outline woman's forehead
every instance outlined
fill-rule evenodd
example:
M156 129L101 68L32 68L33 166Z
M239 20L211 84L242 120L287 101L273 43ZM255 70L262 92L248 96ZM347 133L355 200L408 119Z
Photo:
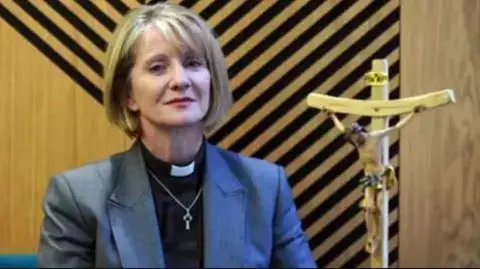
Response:
M160 53L182 55L192 55L199 56L201 49L198 45L192 42L193 40L187 40L172 31L163 31L157 27L153 26L148 26L142 34L140 38L139 43L137 47L137 53L141 54L146 53Z

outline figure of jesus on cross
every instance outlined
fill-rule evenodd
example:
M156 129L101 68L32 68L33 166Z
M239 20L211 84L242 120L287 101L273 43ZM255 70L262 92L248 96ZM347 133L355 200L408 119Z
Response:
M452 89L448 89L414 97L410 97L394 100L388 100L389 93L388 84L388 60L372 60L372 71L367 73L365 78L371 89L371 100L357 100L330 96L318 93L311 93L307 98L307 105L326 113L333 121L335 126L349 143L357 149L359 159L364 171L364 176L359 183L362 187L363 197L360 206L364 212L367 231L367 241L364 249L371 255L370 264L372 268L388 268L388 230L389 226L388 213L388 191L396 182L395 170L389 163L389 134L402 128L412 119L414 115L428 109L456 102ZM371 130L354 123L346 128L337 117L335 113L351 114L372 117ZM389 126L388 117L407 114L393 126Z

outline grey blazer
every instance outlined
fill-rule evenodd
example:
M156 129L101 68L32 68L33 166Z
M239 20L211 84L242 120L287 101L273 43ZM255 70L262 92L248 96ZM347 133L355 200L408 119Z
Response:
M160 236L148 179L138 141L128 150L99 161L53 176L49 183L43 202L44 215L38 251L38 267L165 267ZM316 265L299 220L284 170L278 166L262 160L242 156L207 143L203 204L204 208L204 264L206 268L219 267L260 267L264 268L272 266L314 268Z

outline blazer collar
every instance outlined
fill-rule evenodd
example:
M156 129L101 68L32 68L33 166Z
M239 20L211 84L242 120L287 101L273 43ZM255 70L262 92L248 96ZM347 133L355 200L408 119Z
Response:
M145 167L145 162L142 156L139 141L135 141L131 147L126 153L122 164L119 171L117 184L111 196L111 200L125 207L132 207L141 199L143 195L148 195L150 190L148 176Z
M207 144L207 150L204 183L205 190L203 199L204 203L204 221L205 245L204 264L205 268L215 268L219 267L228 268L239 268L243 267L244 261L246 219L246 197L247 192L240 182L240 178L244 176L236 155L221 150L212 145Z
M206 267L228 266L241 267L243 262L243 257L246 213L245 209L246 203L245 199L246 190L239 181L239 177L243 177L243 172L238 166L236 156L222 150L206 141L205 150L204 191L204 225L205 251L204 262ZM158 224L156 219L154 203L144 162L141 152L139 141L135 141L131 148L125 154L124 161L119 170L117 184L110 197L109 204L109 213L112 230L123 266L128 267L146 266L155 267L164 267L165 265ZM231 154L227 158L225 154Z
M217 147L207 142L206 147L206 159L204 176L205 184L215 184L222 191L224 195L228 195L240 191L245 191L244 187L240 184L239 177L242 177L243 172L237 165L237 163L232 163L227 161L228 158L226 158L221 154L232 154L223 151Z
M145 162L141 154L140 141L135 141L129 150L126 152L124 161L119 171L117 184L110 198L113 201L125 207L132 207L141 199L143 195L150 195L150 188L148 179L148 175L145 168ZM237 178L244 173L237 166L226 161L222 154L229 154L222 151L217 147L206 141L205 150L206 155L204 176L205 184L215 184L226 195L240 191L245 190Z
M161 243L160 234L158 227L153 198L150 189L148 178L140 148L137 140L125 154L124 159L117 176L117 184L110 197L108 205L108 212L110 224L117 250L123 267L129 268L140 267L165 267L165 263L163 253L163 247Z

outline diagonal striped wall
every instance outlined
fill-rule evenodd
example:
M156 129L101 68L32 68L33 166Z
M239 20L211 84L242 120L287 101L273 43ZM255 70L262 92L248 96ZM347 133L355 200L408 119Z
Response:
M286 167L301 217L319 267L368 267L368 255L363 250L366 230L358 203L362 195L357 183L362 174L355 150L343 141L329 119L306 106L305 99L308 93L315 91L337 96L362 99L369 98L369 90L364 84L362 78L369 69L373 58L387 58L390 64L391 98L399 98L399 1L369 0L279 0L173 1L190 8L206 19L214 29L226 55L235 103L225 124L209 137L211 141L225 148L281 164ZM104 52L115 25L129 9L136 7L145 1L90 0L58 1L53 0L35 1L11 1L0 2L0 17L32 44L85 91L94 102L102 103L101 81ZM391 264L395 267L398 256L398 196L396 188L391 194L390 207ZM391 137L391 163L398 169L398 137ZM340 116L346 125L354 121L369 124L369 119L345 115Z

